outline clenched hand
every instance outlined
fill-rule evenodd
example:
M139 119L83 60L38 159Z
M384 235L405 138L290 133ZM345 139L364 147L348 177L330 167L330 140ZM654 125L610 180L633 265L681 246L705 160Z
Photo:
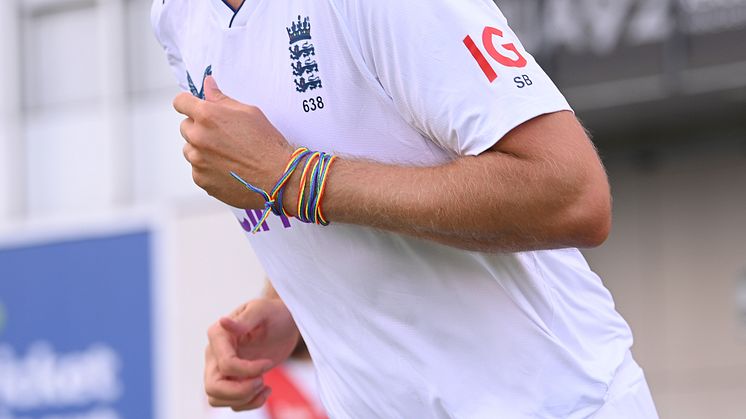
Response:
M259 108L241 103L227 96L220 91L213 77L209 75L204 82L205 100L201 100L187 93L181 93L173 101L174 109L187 117L181 124L180 131L186 142L183 151L184 156L191 165L194 182L210 195L231 206L243 209L262 209L265 202L256 194L252 193L229 175L232 170L253 185L269 191L280 177L293 150L281 133L274 127Z
M211 405L215 407L229 407L236 411L252 410L261 407L266 401L272 389L265 386L262 375L289 357L296 345L300 336L297 328L289 312L282 301L278 299L263 298L251 301L238 308L232 313L211 326L208 332L209 344L206 349L205 374L205 389Z

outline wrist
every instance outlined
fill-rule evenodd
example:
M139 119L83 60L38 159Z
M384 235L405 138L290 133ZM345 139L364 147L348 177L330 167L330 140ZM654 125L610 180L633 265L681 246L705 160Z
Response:
M308 158L308 156L302 159L297 169L293 172L286 185L283 195L283 207L286 213L293 217L297 216L297 210L299 198L298 196L300 188L300 182L302 175L303 168Z
M270 193L284 174L288 163L295 149L288 147L282 149L277 155L278 157L274 159L269 171L266 187L264 190Z
M313 223L323 225L329 225L329 219L322 213L323 201L326 201L325 192L327 188L329 174L334 171L331 166L336 166L335 161L338 161L338 157L322 152L311 152L306 149L305 155L293 159L293 168L282 187L282 196L277 201L282 204L284 213L289 216L297 218L306 223Z
M329 222L351 222L352 219L349 212L349 203L352 199L354 190L350 190L350 186L358 189L363 186L361 183L353 186L346 183L346 179L353 179L352 176L356 179L364 178L364 170L359 172L355 171L362 168L359 162L347 159L337 159L332 169L329 173L326 190L321 205L324 216Z

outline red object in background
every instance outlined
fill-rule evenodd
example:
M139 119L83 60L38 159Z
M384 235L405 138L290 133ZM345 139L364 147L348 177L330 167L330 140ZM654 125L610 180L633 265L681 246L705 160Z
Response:
M278 366L267 373L264 377L265 386L272 388L272 393L268 399L265 406L271 419L329 419L323 412L319 412L318 408L312 400L296 385L283 368L282 366Z

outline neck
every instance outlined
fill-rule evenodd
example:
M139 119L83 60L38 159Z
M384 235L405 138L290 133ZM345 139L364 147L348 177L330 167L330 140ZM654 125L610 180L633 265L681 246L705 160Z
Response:
M238 9L244 1L245 0L225 0L231 7L234 11Z

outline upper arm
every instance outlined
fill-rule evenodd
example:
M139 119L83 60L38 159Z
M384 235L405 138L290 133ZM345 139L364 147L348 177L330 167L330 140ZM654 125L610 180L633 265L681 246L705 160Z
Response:
M562 111L540 115L521 124L510 131L498 142L490 148L487 152L498 152L512 155L525 160L548 161L563 165L600 165L596 151L585 130L572 112Z
M554 218L553 224L564 237L574 237L576 246L593 247L601 244L608 236L611 224L611 193L605 171L595 148L581 124L572 112L558 112L539 116L522 124L510 132L499 142L482 155L488 158L495 153L512 156L523 164L530 177L525 186L533 185L534 199L552 209L551 214Z

